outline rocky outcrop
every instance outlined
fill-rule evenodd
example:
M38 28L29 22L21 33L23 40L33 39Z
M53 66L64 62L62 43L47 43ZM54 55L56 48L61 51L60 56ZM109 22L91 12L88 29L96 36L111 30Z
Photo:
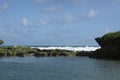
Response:
M109 46L113 45L118 46L120 46L120 31L116 32L112 32L107 34L102 37L99 37L95 39L101 47Z
M2 40L0 40L0 45L4 43L4 41Z
M113 32L106 34L102 37L99 37L95 39L96 41L101 47L102 48L98 49L95 51L93 53L90 57L98 58L111 59L120 59L120 31L116 32Z

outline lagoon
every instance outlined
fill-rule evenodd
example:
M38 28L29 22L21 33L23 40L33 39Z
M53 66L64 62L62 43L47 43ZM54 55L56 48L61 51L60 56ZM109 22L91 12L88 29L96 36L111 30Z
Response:
M26 57L8 57L0 58L0 80L119 80L120 78L120 61L112 60L108 60L94 59L86 57L38 57L38 58L33 56L30 56Z

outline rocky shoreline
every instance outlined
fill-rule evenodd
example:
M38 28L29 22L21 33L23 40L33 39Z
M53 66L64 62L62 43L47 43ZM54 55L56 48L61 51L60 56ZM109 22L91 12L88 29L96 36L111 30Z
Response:
M50 57L65 56L89 56L92 51L79 51L65 50L56 49L46 50L45 49L41 50L37 48L34 48L22 46L0 46L0 56L2 57L6 57L4 56L8 57L15 56L23 57L28 55L32 55L36 57Z
M101 48L94 51L80 51L64 50L55 49L53 50L54 49L48 50L41 50L37 48L34 48L22 46L0 46L0 55L1 57L8 56L6 57L15 56L23 57L28 55L32 55L36 57L50 57L55 56L53 57L62 56L87 56L91 58L109 59L120 59L120 31L116 32L114 32L106 34L102 37L99 37L95 39L97 43L101 46ZM0 40L0 44L4 43L4 41Z

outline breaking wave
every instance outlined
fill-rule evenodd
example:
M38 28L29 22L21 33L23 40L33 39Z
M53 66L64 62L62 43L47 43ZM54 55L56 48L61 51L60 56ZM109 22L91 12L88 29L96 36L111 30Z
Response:
M92 47L87 46L83 47L31 47L33 48L37 48L41 50L45 50L43 49L48 50L53 49L54 50L55 49L66 50L79 51L96 51L94 50L101 48L99 47Z

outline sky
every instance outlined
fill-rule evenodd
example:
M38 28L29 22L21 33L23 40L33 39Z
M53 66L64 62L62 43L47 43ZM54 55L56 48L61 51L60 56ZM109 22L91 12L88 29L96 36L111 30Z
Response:
M53 46L87 46L85 45L92 46L98 46L98 45L94 39L97 37L100 37L105 34L109 32L119 31L120 29L120 0L0 0L0 39L4 40L4 45L32 45Z

